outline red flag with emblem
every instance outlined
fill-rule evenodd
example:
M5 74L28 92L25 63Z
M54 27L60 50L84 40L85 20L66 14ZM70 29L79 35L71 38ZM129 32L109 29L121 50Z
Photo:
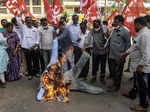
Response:
M91 0L81 0L80 3L80 11L81 13L86 14L88 9L91 5Z
M63 11L63 7L61 5L60 0L53 0L52 5L52 6L54 13L55 17L56 16L62 13Z
M124 23L126 27L130 30L130 34L133 36L137 35L136 34L135 30L134 29L134 19L140 16L142 16L146 15L146 10L143 3L143 0L129 0L125 7L124 8L123 12L122 13L125 19L125 22Z
M51 6L49 5L47 0L43 0L44 4L44 7L47 18L49 24L53 24L53 25L57 26L59 21L58 22L58 18L54 15L54 12Z
M92 24L94 22L92 21L99 18L99 9L97 8L95 0L91 0L93 1L90 3L92 3L90 7L88 8L87 13L85 16L85 17L88 21L89 22Z
M119 13L118 12L118 10L115 10L107 20L108 22L108 27L111 31L112 29L112 25L115 15L116 17Z
M5 5L8 9L14 16L17 16L21 13L19 12L26 11L27 13L23 15L25 16L30 16L34 17L32 15L27 8L24 0L6 0L4 4L5 4Z

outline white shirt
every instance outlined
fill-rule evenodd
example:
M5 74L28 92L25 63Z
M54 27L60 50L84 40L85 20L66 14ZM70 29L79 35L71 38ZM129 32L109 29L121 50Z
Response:
M78 37L80 30L80 25L78 24L74 25L76 24L71 24L68 28L68 29L70 33L70 37L74 45L75 44L76 46Z
M85 40L88 36L89 31L88 30L84 33L81 32L81 30L78 36L78 39L81 39L79 43L78 41L78 47L83 48L84 48Z
M20 45L22 45L22 39L23 37L21 28L18 26L13 26L13 31L16 32L20 40Z
M52 49L53 45L53 38L54 28L50 26L47 27L49 28L45 30L42 26L39 28L40 37L40 41L39 45L40 43L40 48L44 50L48 50Z
M40 41L38 29L34 27L29 28L24 24L22 23L21 18L16 18L17 20L17 22L21 29L23 37L22 40L22 48L29 49L33 46L37 44L39 44L39 39Z

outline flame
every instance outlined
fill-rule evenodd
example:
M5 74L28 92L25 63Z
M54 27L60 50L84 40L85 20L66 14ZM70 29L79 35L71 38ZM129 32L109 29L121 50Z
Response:
M43 74L41 81L42 81L44 90L45 90L45 92L43 96L43 100L47 101L48 100L55 100L63 102L69 102L69 100L68 95L70 91L69 86L72 84L69 82L65 83L63 79L62 68L63 64L68 55L68 52L71 50L73 50L73 47L70 47L67 51L65 55L63 57L59 57L59 58L56 63L52 65L48 68L48 72Z

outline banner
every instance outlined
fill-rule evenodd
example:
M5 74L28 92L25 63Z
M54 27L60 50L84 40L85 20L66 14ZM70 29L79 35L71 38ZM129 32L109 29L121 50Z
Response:
M24 16L30 16L34 17L32 15L27 8L24 0L6 0L4 4L5 4L5 5L8 9L14 16L18 16L20 13L20 12L24 11L28 12L23 15Z
M137 35L136 34L135 30L134 29L134 19L140 16L145 16L147 14L146 11L145 6L144 8L143 0L129 0L125 7L124 8L123 12L122 13L125 19L125 22L124 23L126 27L130 30L130 34L133 36Z

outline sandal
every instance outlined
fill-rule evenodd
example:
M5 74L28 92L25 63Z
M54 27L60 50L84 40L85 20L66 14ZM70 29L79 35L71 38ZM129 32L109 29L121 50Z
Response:
M147 108L143 108L142 106L138 105L134 105L129 108L133 111L135 111L138 112L136 111L141 112L147 112Z

